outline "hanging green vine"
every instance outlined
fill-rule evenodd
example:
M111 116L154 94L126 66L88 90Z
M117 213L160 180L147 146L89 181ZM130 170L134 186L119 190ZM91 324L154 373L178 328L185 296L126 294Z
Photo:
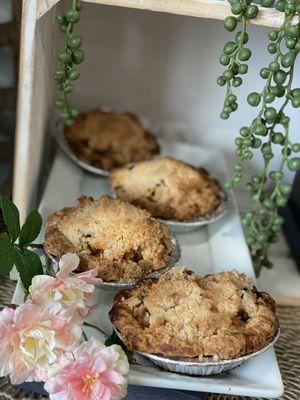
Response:
M261 7L274 7L279 11L284 13L284 20L279 29L271 30L268 34L269 40L268 51L273 57L269 65L260 69L260 76L266 82L261 92L253 92L248 95L247 100L250 106L259 107L258 113L249 126L242 127L239 132L240 136L235 139L236 153L241 162L235 165L233 177L225 183L227 188L233 188L242 181L245 162L253 158L253 151L257 150L261 153L263 161L263 168L261 174L253 176L245 185L253 200L253 209L244 215L243 220L247 233L247 240L253 260L256 273L259 274L262 267L271 268L272 264L268 257L268 250L271 244L277 241L278 233L282 226L283 220L279 213L279 208L286 204L292 185L283 182L285 167L292 171L300 170L300 158L295 155L300 152L300 143L291 143L289 133L290 119L286 112L287 106L291 104L294 108L300 108L300 88L292 88L296 61L300 51L300 0L286 0L260 0ZM218 84L227 88L221 118L226 119L238 108L237 97L233 92L233 88L242 85L242 79L239 75L247 73L248 66L241 62L248 61L251 56L251 51L243 46L248 42L248 35L246 29L248 20L256 17L259 12L258 6L251 4L251 0L232 0L230 3L233 16L227 17L224 23L225 28L232 33L240 23L243 29L236 34L235 40L225 44L223 52L220 58L220 63L227 67L222 76L218 77ZM282 157L279 167L275 170L271 165L275 146L280 146ZM276 101L275 106L270 105ZM271 184L271 190L267 190Z
M74 81L78 79L80 74L78 69L73 66L79 64L84 60L84 53L81 47L82 41L80 37L73 35L74 26L80 19L80 11L82 7L82 3L78 0L71 0L71 7L67 12L63 13L61 12L56 15L56 20L59 25L61 31L65 36L65 46L63 51L58 54L58 60L60 63L60 68L55 72L54 77L56 84L57 90L61 92L62 96L55 102L56 106L61 110L60 115L61 118L66 125L73 125L75 116L78 116L79 112L76 108L70 106L68 99L68 95L74 91Z

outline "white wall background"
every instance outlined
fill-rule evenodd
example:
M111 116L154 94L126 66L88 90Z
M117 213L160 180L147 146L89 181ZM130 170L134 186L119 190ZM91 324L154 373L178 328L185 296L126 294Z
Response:
M226 122L219 118L225 91L216 85L216 77L223 71L217 60L226 40L230 40L233 35L223 30L223 22L190 17L90 4L84 4L81 22L78 26L78 33L82 35L87 57L81 68L81 76L73 100L76 105L85 108L102 105L119 110L128 110L147 117L152 125L161 135L174 140L183 140L207 146L217 147L228 155L229 162L232 166L237 159L233 155L234 140L241 125L249 124L255 115L255 110L245 103L247 94L251 91L261 91L264 82L259 76L258 70L269 63L272 56L266 53L268 28L254 26L249 28L250 37L249 46L254 52L245 84L238 90L240 109ZM293 139L299 142L300 110L292 109L293 116L292 135ZM249 173L260 167L258 159L253 159L249 164ZM297 73L297 86L300 87L300 73ZM278 158L273 162L278 164Z

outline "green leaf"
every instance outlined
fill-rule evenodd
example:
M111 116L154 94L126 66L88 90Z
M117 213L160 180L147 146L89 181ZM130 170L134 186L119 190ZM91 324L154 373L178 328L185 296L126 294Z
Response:
M133 351L129 350L117 335L114 330L114 332L106 339L105 344L106 346L110 346L114 344L120 345L125 353L128 359L128 362L132 364L134 360L134 355Z
M12 268L13 267L15 258L14 257L14 250L9 236L5 233L4 233L0 235L0 272L1 274L5 274L9 273Z
M9 234L12 239L13 243L17 238L18 236L20 231L20 227L19 212L16 206L7 198L3 196L2 195L0 199L1 201L1 206L3 214L4 221L7 227Z
M11 248L13 247L10 239L6 232L2 234L0 234L0 255L2 255L10 251Z
M11 270L13 266L15 263L15 253L14 248L11 248L10 250L0 256L0 274L8 274Z
M33 210L27 217L25 222L21 229L19 237L19 242L20 246L23 246L28 244L34 241L40 232L42 225L42 218L38 211L37 210Z
M32 278L36 275L42 275L43 273L42 265L41 261L39 257L36 253L31 251L27 249L15 249L15 263L25 290L29 291L28 290L31 284Z

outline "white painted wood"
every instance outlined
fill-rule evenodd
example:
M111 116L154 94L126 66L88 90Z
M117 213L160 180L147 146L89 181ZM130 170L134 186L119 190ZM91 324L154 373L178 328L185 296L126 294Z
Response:
M30 134L31 136L30 128L32 113L33 81L35 53L36 8L37 4L35 1L23 0L22 21L20 58L19 82L17 112L17 118L15 148L14 176L13 183L13 198L16 203L21 209L22 218L24 212L27 208L30 200L29 176L30 172L29 170Z
M85 0L83 1L103 4L150 10L155 11L171 13L190 16L224 20L226 16L231 15L229 2L222 0L143 0ZM273 9L259 8L261 9L258 17L250 22L259 25L277 27L281 25L283 18L282 14Z
M184 15L198 17L224 20L226 16L231 15L229 2L223 0L82 0L85 2L101 4L131 8ZM283 14L274 9L264 8L260 7L259 17L249 22L253 24L274 27L279 27L283 21ZM39 18L52 8L59 0L40 0L38 7L37 17Z
M20 60L19 88L18 97L15 154L13 188L13 198L20 210L21 220L24 220L25 214L36 202L43 155L46 150L44 147L46 131L49 124L53 102L53 92L54 88L52 74L56 60L55 56L57 43L56 38L57 31L54 27L54 13L53 9L37 21L37 1L25 0L23 6Z
M38 0L37 7L37 19L41 18L44 14L45 14L61 0Z

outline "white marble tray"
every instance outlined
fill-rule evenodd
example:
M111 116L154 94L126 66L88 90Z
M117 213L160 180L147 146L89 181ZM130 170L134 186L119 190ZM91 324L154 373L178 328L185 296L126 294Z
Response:
M139 359L143 364L131 367L130 384L149 386L191 390L203 392L211 392L272 398L280 396L284 390L274 350L270 349L260 356L227 373L215 376L205 377L193 377L176 374L159 370L144 359ZM181 248L181 258L178 265L185 265L194 270L199 274L205 274L234 268L249 275L254 275L251 260L245 240L236 204L233 195L229 192L229 210L223 218L213 224L190 233L177 235ZM65 206L76 204L76 199L82 195L89 195L96 198L105 193L111 193L108 181L104 178L88 174L83 171L59 151L55 159L40 206L40 211L44 219L55 211ZM162 144L162 154L170 155L187 161L197 166L202 166L223 183L228 173L223 155L216 150L203 149L194 145L179 143ZM90 316L89 321L99 325L107 331L111 331L111 326L107 316L114 294L98 288L96 294L98 301Z

